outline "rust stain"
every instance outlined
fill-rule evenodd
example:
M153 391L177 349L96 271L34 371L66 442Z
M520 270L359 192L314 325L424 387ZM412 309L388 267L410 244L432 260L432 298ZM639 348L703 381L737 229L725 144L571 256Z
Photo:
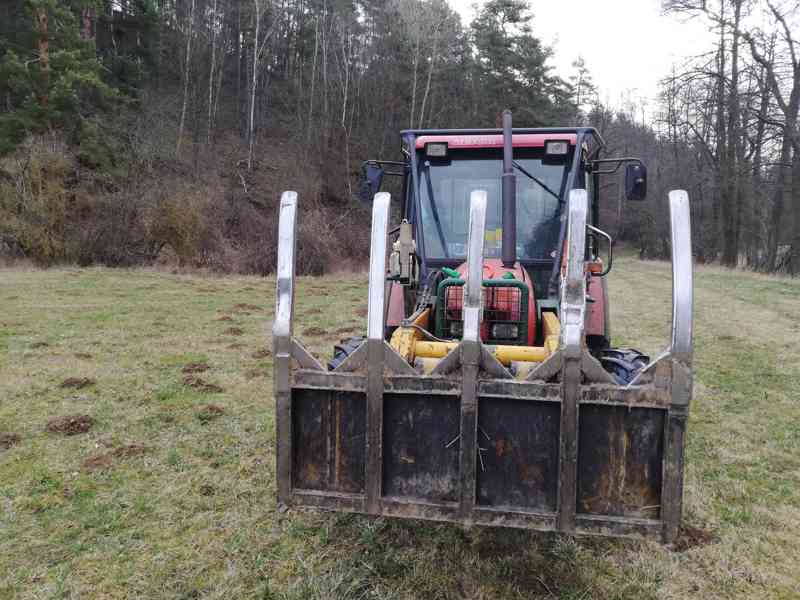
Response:
M512 449L511 444L502 439L497 439L494 444L495 446L495 452L497 457L501 458L505 455L511 452Z
M540 485L543 481L543 470L541 465L534 464L532 465L521 463L519 465L520 478L524 484L531 485Z
M320 482L320 474L318 466L312 462L306 465L303 471L303 479L307 482L312 485L318 485Z
M399 459L401 463L408 464L415 464L416 462L415 457L411 456L407 453L405 449L402 449L399 455Z

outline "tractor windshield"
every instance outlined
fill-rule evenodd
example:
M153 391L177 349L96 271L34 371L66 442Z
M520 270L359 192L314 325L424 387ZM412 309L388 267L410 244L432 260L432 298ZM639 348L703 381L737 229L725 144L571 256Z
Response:
M421 156L419 171L419 195L421 202L421 219L426 257L436 259L462 259L466 258L470 195L473 190L486 190L488 197L485 248L485 257L500 257L502 242L501 190L502 150L486 149L482 150L453 150L447 160L428 160ZM514 148L515 161L521 169L517 168L517 257L522 260L552 259L559 238L561 208L570 162L569 158L562 164L545 164L542 149Z

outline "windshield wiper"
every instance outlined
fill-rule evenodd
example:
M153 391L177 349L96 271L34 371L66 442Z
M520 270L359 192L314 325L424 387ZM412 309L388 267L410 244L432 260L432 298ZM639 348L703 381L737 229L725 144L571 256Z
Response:
M543 182L523 168L517 161L512 161L513 166L530 179L539 185L543 189L557 199L561 204L562 200L560 195L555 192L551 189Z

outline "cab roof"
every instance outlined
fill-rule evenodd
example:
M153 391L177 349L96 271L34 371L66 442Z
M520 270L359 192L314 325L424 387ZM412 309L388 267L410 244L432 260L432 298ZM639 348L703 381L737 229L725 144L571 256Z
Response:
M425 144L432 142L447 142L452 149L503 148L503 134L502 129L480 129L466 130L404 130L400 132L403 139L413 138L414 148L420 149L424 148ZM546 141L554 140L565 141L573 145L586 142L592 145L605 146L604 142L595 128L514 128L512 132L512 142L514 147L543 147Z

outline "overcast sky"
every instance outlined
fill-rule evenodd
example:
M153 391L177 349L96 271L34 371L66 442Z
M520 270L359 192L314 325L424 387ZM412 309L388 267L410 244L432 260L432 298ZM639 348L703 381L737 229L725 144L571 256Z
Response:
M534 34L554 49L554 57L551 62L557 73L566 79L573 71L571 64L579 56L583 57L601 93L601 100L616 107L622 107L624 97L630 96L635 100L647 99L652 111L660 79L669 74L672 65L705 50L711 42L701 19L682 21L674 17L661 15L661 0L527 0L534 18L532 22ZM475 17L474 0L450 0L451 4L461 15L465 26Z

